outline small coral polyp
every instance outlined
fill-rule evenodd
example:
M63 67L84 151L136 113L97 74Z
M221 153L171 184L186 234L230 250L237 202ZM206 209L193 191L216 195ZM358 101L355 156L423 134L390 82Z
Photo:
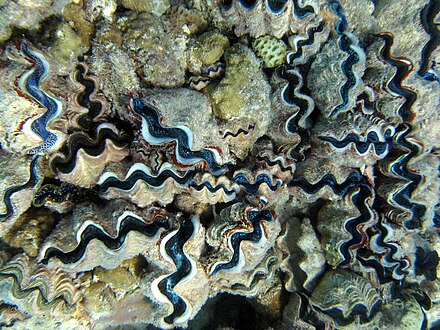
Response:
M435 0L384 1L252 0L167 1L90 0L73 4L61 0L51 7L45 0L33 0L28 3L10 1L0 11L2 55L0 69L0 327L64 329L152 328L304 329L434 329L439 326L440 298L438 279L440 244L440 195L438 130L440 93L438 60L439 38L437 23L440 7Z

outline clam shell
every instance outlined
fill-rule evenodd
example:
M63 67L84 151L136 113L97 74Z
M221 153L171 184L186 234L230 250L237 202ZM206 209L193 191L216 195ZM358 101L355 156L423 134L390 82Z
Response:
M153 252L163 228L170 229L168 219L155 209L151 209L145 213L140 215L130 211L120 212L117 216L107 209L85 204L75 210L71 218L67 217L57 225L56 229L45 241L40 250L39 261L48 264L50 268L60 268L70 272L75 272L93 269L99 265L107 269L117 268L123 261L145 252L149 256L149 251ZM127 204L120 201L115 204L122 206ZM65 235L66 231L70 234Z
M22 254L15 257L0 269L0 286L3 293L2 299L10 304L18 306L20 310L29 313L35 313L52 317L65 313L70 313L78 308L76 304L81 298L76 286L76 282L71 280L67 274L60 269L53 271L37 263L26 255Z
M34 197L42 182L42 171L40 165L40 158L35 156L32 158L26 157L26 158L0 151L1 173L2 180L0 186L0 193L4 202L0 206L0 231L3 236L19 217L29 208Z
M371 318L377 313L377 309L381 306L382 301L378 292L369 282L362 277L348 271L341 270L337 271L327 271L313 291L310 300L311 304L318 308L325 313L333 315L339 325L345 325L353 322L355 315L360 315L363 317Z

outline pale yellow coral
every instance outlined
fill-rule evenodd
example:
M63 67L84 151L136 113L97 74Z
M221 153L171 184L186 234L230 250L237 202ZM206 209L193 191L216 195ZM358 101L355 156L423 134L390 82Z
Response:
M227 37L219 33L214 31L210 31L205 33L200 36L194 44L190 51L190 55L189 59L192 65L196 71L202 66L208 66L218 61L224 53L225 49L229 47L229 42Z
M286 56L286 52L287 48L286 44L282 41L271 36L267 35L258 38L253 41L252 47L257 56L261 59L265 68L273 68L278 66L284 63Z
M186 56L183 50L183 46L175 38L171 38L165 29L165 23L162 19L147 13L142 13L138 15L131 14L118 21L119 28L123 33L123 41L122 45L123 49L127 51L134 60L137 70L142 76L145 82L157 87L166 87L168 88L182 86L185 80Z
M238 132L241 128L245 130L249 127L253 127L251 133L246 135L240 134L228 143L234 155L241 159L245 158L248 152L258 138L267 132L271 110L270 103L270 86L261 67L261 62L252 51L251 49L242 44L238 44L226 50L224 56L226 63L225 76L213 91L206 90L206 93L210 96L214 114L216 117L224 121L222 131Z
M93 316L98 317L111 311L111 309L113 294L110 289L104 282L98 282L96 283L91 283L91 285L83 290L85 299L84 300L85 307L88 312Z
M64 20L69 23L76 32L81 39L83 46L90 46L90 42L94 34L94 24L86 19L84 11L82 6L74 3L71 3L65 7L63 11Z
M60 25L55 35L55 42L50 51L56 60L63 65L68 65L71 59L73 59L85 52L90 48L91 42L94 32L94 24L86 20L82 6L72 3L64 7L63 15L66 22Z
M122 290L127 292L132 290L136 287L138 279L133 276L127 268L119 267L114 269L108 270L101 268L97 268L94 272L94 279L108 284L112 290Z
M54 46L50 50L51 53L56 60L63 65L67 65L72 58L73 59L82 54L83 41L80 36L76 33L68 23L64 23L56 33L56 40Z
M223 53L226 48L229 47L229 42L227 37L219 33L213 32L209 32L202 35L199 39L199 43L201 46L201 50L203 50L203 54L200 54L200 58L203 65L208 65L214 63L219 60Z
M156 16L160 16L165 13L168 9L170 5L168 0L119 0L120 4L124 7L131 10L138 12L147 12L152 14Z
M212 94L214 114L219 118L223 120L231 120L237 117L243 117L245 109L254 108L253 104L258 104L266 94L261 92L267 89L260 67L260 62L249 48L239 44L227 50L225 54L226 66L226 74L224 78Z
M180 5L171 8L169 18L170 16L170 31L177 33L193 34L203 32L208 26L206 21L202 14L199 10L186 8L184 5Z
M50 232L55 221L55 217L52 213L47 213L42 208L36 212L28 212L19 218L3 238L3 240L12 246L23 249L26 254L32 257L37 257L39 249L47 233Z

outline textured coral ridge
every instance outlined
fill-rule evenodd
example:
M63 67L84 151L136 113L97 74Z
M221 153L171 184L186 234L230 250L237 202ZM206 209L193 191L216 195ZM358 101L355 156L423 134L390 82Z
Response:
M2 57L0 64L0 195L0 328L30 329L188 328L195 329L430 329L440 328L440 288L438 279L440 246L439 153L439 1L232 0L184 1L160 0L107 0L59 1L51 7L43 0L4 2L0 16Z

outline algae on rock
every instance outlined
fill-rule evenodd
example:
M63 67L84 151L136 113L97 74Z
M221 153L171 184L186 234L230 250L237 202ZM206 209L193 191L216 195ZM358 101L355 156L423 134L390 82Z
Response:
M226 75L215 89L210 96L212 102L214 115L224 122L225 130L236 132L241 128L253 127L251 134L237 136L240 140L231 141L230 146L233 153L241 159L245 157L254 142L266 132L269 122L271 108L270 103L270 86L261 67L261 62L249 48L241 44L238 44L226 50L225 54L226 68ZM239 143L241 148L234 148Z
M162 19L147 13L142 13L138 15L130 15L120 18L117 25L123 34L122 48L128 53L135 63L137 72L145 82L157 87L164 87L169 88L182 86L185 80L186 58L184 50L185 44L180 44L178 40L171 38L165 29L165 25Z
M63 14L65 22L61 24L56 33L54 45L51 48L51 52L55 59L63 65L67 65L74 59L89 50L95 29L94 23L93 23L86 19L84 10L79 4L73 3L69 3L63 10Z
M227 37L218 32L214 31L210 31L201 35L194 43L190 50L189 57L190 66L193 71L200 71L201 66L208 66L218 61L224 53L225 49L229 47L229 41Z
M169 0L141 0L143 1L135 0L120 0L119 3L124 7L139 13L142 12L147 12L152 14L156 16L160 16L164 14L170 7Z

